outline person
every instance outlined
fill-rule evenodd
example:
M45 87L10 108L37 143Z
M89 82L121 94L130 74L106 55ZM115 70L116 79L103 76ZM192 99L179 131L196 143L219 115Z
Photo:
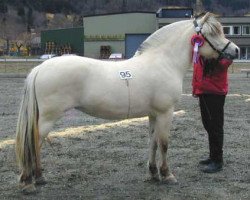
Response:
M209 148L209 157L206 159L199 162L200 165L203 166L202 171L206 173L214 173L222 170L223 164L223 151L224 129L223 130L224 122L224 109L225 99L228 92L228 68L231 64L233 60L225 59L213 59L207 60L200 56L199 64L195 64L194 68L192 84L193 88L193 95L199 99L199 104L202 122L205 129L208 134Z

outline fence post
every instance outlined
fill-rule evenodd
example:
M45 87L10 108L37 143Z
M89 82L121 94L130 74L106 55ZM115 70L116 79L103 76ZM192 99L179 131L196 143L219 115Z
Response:
M6 66L7 62L5 57L4 66L4 71L6 74L7 71L7 67Z

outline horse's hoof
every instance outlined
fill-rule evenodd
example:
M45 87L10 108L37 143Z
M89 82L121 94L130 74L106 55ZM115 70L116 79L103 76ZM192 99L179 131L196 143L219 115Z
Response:
M156 176L149 176L145 178L147 179L144 179L144 182L159 182L160 180L158 175Z
M173 184L173 185L178 183L177 180L172 173L170 175L164 178L162 178L161 182L165 184Z
M33 194L37 192L36 188L35 188L34 184L30 184L26 185L21 188L21 192L26 195Z
M44 177L40 177L35 179L35 184L41 186L39 185L43 185L47 184L47 182Z

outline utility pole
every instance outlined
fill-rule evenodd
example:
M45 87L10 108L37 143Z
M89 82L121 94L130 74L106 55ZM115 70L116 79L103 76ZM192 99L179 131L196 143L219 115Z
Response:
M195 11L195 15L198 15L202 13L203 11L204 13L204 9L203 5L202 0L196 0Z

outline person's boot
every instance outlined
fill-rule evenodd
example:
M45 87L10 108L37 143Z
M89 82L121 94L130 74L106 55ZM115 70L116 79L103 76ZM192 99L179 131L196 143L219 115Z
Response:
M205 173L214 173L218 172L222 170L223 162L223 134L210 133L209 136L209 145L210 155L210 159L204 160L203 163L209 163L201 170Z
M223 163L221 162L219 162L211 161L206 167L201 170L205 173L214 173L218 172L222 170Z
M211 158L213 151L212 147L213 149L213 147L211 134L208 134L209 149L209 151L210 153L208 158L203 160L201 160L199 161L199 165L206 165L210 164L212 160L211 159Z
M211 163L213 161L209 158L202 160L199 161L200 166L201 165L207 165Z

